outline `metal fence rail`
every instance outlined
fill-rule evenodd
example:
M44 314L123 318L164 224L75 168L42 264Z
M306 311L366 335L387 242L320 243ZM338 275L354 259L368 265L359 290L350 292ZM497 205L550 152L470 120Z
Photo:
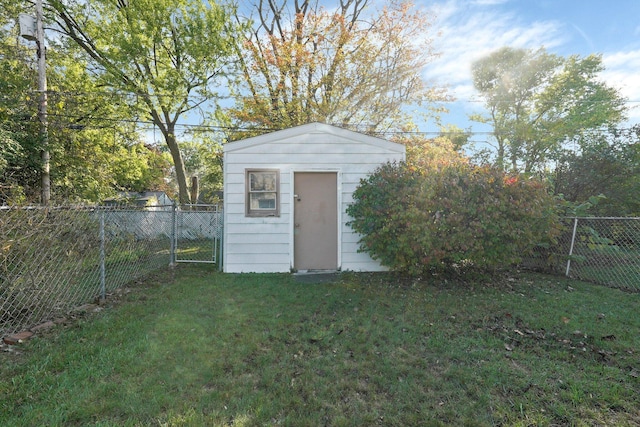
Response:
M539 268L547 268L554 272L578 279L593 282L611 287L634 291L640 291L640 218L620 217L603 218L570 218L565 221L564 231L555 246L550 248L540 248L533 259L527 260L524 266L531 266Z
M168 266L180 257L181 251L189 251L192 241L185 239L177 246L177 218L183 210L171 205L150 210L120 207L100 208L92 207L20 208L0 207L0 337L29 328L44 321L63 316L75 307L101 298L116 289L136 279ZM210 240L222 234L220 230L200 230L212 232ZM196 246L201 246L207 237L201 232ZM222 227L221 214L216 212L216 226Z

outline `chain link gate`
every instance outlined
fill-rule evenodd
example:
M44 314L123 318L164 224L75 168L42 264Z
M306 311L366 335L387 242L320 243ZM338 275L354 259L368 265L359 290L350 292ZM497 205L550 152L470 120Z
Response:
M217 205L184 205L174 208L174 217L172 258L175 263L181 262L190 263L215 263L221 269L223 220L222 209Z

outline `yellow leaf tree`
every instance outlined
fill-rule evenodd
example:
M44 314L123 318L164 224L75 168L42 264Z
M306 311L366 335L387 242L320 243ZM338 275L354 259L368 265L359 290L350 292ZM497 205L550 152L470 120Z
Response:
M394 0L386 3L384 8L377 10L366 0L342 0L336 9L325 9L313 0L274 0L269 2L259 1L254 4L249 18L252 24L246 31L244 41L238 45L240 80L236 105L230 114L238 126L254 128L254 133L317 121L345 126L367 132L375 132L401 128L411 121L408 106L424 106L435 110L436 102L446 99L445 90L429 86L422 77L423 68L437 56L432 47L431 17L415 8L411 2ZM238 22L246 22L247 17L237 15Z

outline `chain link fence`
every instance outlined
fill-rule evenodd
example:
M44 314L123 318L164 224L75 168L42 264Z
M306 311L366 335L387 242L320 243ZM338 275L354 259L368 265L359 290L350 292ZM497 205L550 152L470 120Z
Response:
M119 287L166 267L179 260L187 262L188 253L200 253L202 245L208 246L209 262L215 262L222 227L221 214L217 209L201 211L197 222L183 216L183 212L191 212L192 207L178 209L173 206L148 208L112 207L0 208L0 337L29 328L44 321L62 317L78 306L101 299ZM211 218L203 218L206 213Z
M221 266L222 247L221 246L223 229L222 225L223 217L219 205L190 205L176 212L175 221L175 235L174 262L207 263L215 263Z
M622 218L572 218L565 220L563 232L555 246L547 248L539 248L534 258L526 260L523 266L547 270L573 278L631 291L640 291L640 218L620 217Z
M122 286L177 262L209 262L221 265L222 213L217 206L188 206L181 209L167 206L141 209L115 207L111 208L95 207L22 208L0 207L0 337L29 328L44 321L62 317L76 307L102 298ZM640 218L573 218L566 221L563 233L554 247L539 248L535 257L526 260L524 267L543 269L575 278L633 291L640 291Z

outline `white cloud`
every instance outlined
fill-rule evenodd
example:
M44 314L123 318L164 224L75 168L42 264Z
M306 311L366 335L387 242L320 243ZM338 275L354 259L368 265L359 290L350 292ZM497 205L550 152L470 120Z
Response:
M514 13L507 0L442 0L436 3L429 3L425 1L425 5L435 16L433 31L441 35L434 40L434 46L441 56L429 64L424 71L425 77L435 85L448 85L449 93L459 101L449 105L453 115L448 119L463 127L468 126L466 114L482 111L482 104L472 83L471 66L473 62L502 47L506 46L537 49L543 47L552 52L565 50L577 32L583 40L592 45L589 35L576 25L556 20L540 20L526 21L526 17ZM630 123L640 123L640 49L635 50L607 52L603 52L603 62L605 69L601 76L608 84L620 90L621 94L628 99L630 109L628 113ZM640 25L635 31L640 34Z
M615 52L603 55L603 62L605 69L602 73L602 77L609 85L618 89L622 95L628 99L630 110L628 113L630 123L640 123L640 75L637 70L640 70L640 50L633 51Z
M440 36L434 41L436 48L441 54L440 58L430 64L425 71L425 77L440 84L448 84L452 95L462 102L472 100L475 94L472 83L471 64L475 61L504 46L531 48L550 48L563 44L564 38L560 30L560 23L551 21L542 21L526 23L513 14L494 6L505 2L501 0L482 0L469 3L457 0L446 0L431 7L432 12L436 15L434 30L440 32ZM474 104L473 109L478 108Z

